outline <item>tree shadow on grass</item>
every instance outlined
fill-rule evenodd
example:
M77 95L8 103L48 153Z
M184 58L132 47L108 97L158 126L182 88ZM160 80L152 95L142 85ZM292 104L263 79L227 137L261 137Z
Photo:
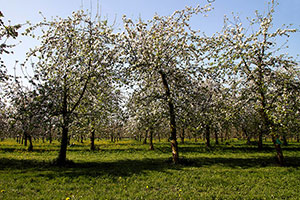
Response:
M239 145L235 144L234 146L232 145L216 145L209 147L209 148L202 144L195 144L193 145L181 145L180 144L179 149L181 153L208 153L210 152L215 153L213 152L222 153L270 153L275 152L275 148L274 148L273 144L270 144L264 145L263 149L259 150L257 146L249 145ZM300 148L299 147L291 146L282 146L283 151L286 152L300 152ZM169 153L170 151L170 147L168 146L155 146L155 150L156 150L163 153Z
M234 169L238 169L259 168L271 166L276 166L275 158L271 157L247 158L226 158L222 157L208 158L199 157L190 159L182 158L180 164L174 166L171 162L171 159L167 160L162 158L158 159L121 160L110 162L90 162L72 163L65 167L58 167L49 162L43 162L35 160L23 160L0 158L0 170L4 172L8 171L16 173L28 173L38 177L45 177L49 179L60 177L66 177L75 178L80 176L93 177L109 176L115 178L131 176L135 174L142 174L151 171L157 171L167 173L171 173L170 170L181 170L187 167L208 167L215 166ZM300 157L287 157L287 167L300 167Z

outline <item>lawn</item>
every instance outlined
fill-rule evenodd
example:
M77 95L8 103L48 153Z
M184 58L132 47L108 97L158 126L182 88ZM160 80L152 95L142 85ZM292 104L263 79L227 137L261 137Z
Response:
M300 144L292 143L283 149L287 162L287 167L278 167L274 157L275 153L271 144L267 144L265 150L257 151L255 146L244 145L245 141L235 141L208 149L201 143L188 142L180 147L180 155L182 163L174 166L170 161L171 154L168 142L155 143L155 151L150 151L148 145L143 145L136 141L121 141L117 143L113 143L106 141L97 141L98 150L93 152L89 151L89 142L83 144L77 143L73 146L68 148L67 157L74 162L66 167L57 167L52 165L52 161L57 157L59 147L58 143L51 144L34 141L34 152L27 152L26 148L11 140L0 141L0 199L68 199L72 200L79 199L300 199Z

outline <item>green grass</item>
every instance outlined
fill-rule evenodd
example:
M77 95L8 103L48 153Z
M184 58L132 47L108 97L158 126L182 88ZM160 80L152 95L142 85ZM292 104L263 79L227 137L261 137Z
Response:
M78 143L68 149L67 158L75 162L67 167L56 167L51 164L58 154L59 146L57 142L52 145L34 142L34 152L27 152L24 147L11 140L0 141L0 199L59 199L63 200L67 198L74 199L300 199L300 144L292 143L283 149L288 167L278 167L274 158L275 153L270 143L264 151L257 151L255 146L248 146L238 141L225 145L216 146L211 149L206 149L203 144L198 144L191 142L180 146L180 156L183 162L177 166L170 163L170 146L167 142L155 143L155 150L150 152L148 145L143 145L135 141L121 141L117 143L112 143L105 141L100 141L95 144L100 148L94 152L89 151L89 142L82 144Z

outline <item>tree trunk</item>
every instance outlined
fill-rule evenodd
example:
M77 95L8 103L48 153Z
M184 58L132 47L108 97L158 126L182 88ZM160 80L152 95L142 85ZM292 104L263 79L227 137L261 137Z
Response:
M112 142L114 142L114 137L112 133L110 136L111 143Z
M224 132L222 130L221 135L221 143L225 142L224 141Z
M249 135L247 137L247 144L250 145L251 143L251 139Z
M261 106L260 114L264 123L262 129L264 131L265 135L272 135L272 139L277 155L277 160L280 165L280 166L284 166L284 158L283 153L281 147L281 142L280 142L278 137L276 138L270 130L271 127L273 131L274 129L274 125L272 121L268 118L266 106L266 100L264 91L260 85ZM262 82L261 82L262 84L264 83Z
M215 144L218 145L219 145L218 137L218 133L219 132L215 131Z
M71 136L68 136L67 145L70 145L71 143L70 144L71 140Z
M27 135L25 132L23 138L24 136L24 146L27 146L27 138L28 140Z
M90 136L91 143L90 150L93 151L95 150L94 139L95 141L95 130L93 129L91 133L91 138Z
M225 132L225 139L224 137L225 141L228 140L229 140L229 129L227 128Z
M288 141L287 140L286 133L283 133L282 137L283 141L283 146L288 146Z
M258 143L258 150L262 150L263 148L263 129L261 129L259 130Z
M249 136L247 129L244 127L242 127L242 130L245 136L246 136L247 142L246 144L249 145L251 144L250 138L250 134Z
M180 135L182 145L183 143L184 145L185 134L185 130L186 129L182 128L182 131Z
M28 134L29 135L26 134L28 138L29 142L28 151L33 151L32 137L32 136Z
M63 118L62 130L61 143L60 148L59 155L57 159L57 163L60 167L61 166L65 165L67 160L66 157L67 146L69 141L68 138L68 134L69 126L68 128L69 122L68 110L67 97L67 89L65 85L64 90L63 97L62 120Z
M171 94L168 83L166 75L163 71L159 71L159 73L161 76L164 87L167 100L169 109L170 125L170 134L171 136L169 140L170 140L171 143L172 157L174 165L179 163L179 158L178 145L176 135L176 118L173 101L172 100Z
M49 142L51 145L52 141L52 132L50 127L49 134Z
M144 138L143 143L143 144L147 144L148 133L148 129L147 131L146 129Z
M205 137L206 141L206 147L210 148L211 147L210 140L210 125L206 125Z
M66 164L66 154L68 142L68 129L67 125L64 124L62 128L62 133L61 144L58 158L57 159L57 164L62 166Z
M150 134L149 142L150 146L150 150L154 150L153 141L153 132L152 127L149 132Z

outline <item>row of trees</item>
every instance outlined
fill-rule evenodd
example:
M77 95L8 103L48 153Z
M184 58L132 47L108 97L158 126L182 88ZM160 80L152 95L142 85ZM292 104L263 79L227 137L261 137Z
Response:
M113 137L127 134L136 137L143 133L150 136L150 149L153 149L153 136L166 137L166 128L169 123L168 137L171 144L173 163L179 163L179 153L177 139L178 135L183 143L186 133L194 137L205 135L206 145L210 147L210 140L212 133L217 143L219 138L227 138L231 135L242 133L250 142L250 137L258 137L258 147L263 148L263 137L271 137L275 147L279 163L283 165L284 161L279 139L279 136L298 136L299 118L299 77L298 64L293 58L288 56L277 40L297 31L288 27L273 29L273 14L276 3L271 1L266 16L256 13L256 17L244 26L238 16L230 20L225 18L224 29L212 36L203 35L199 30L193 30L188 21L195 15L206 13L211 9L209 5L204 7L188 7L169 16L154 16L152 20L144 21L140 19L136 22L124 16L124 32L115 32L108 22L97 17L93 19L83 11L74 12L72 16L65 19L60 18L49 21L45 19L40 23L29 27L24 34L31 36L39 35L40 45L26 54L32 63L24 62L23 68L31 63L34 73L27 77L30 82L24 85L19 77L1 81L8 84L3 89L3 96L8 102L5 106L7 112L2 114L1 123L7 126L6 134L21 134L10 130L19 130L29 141L32 150L32 136L44 136L59 131L61 146L57 163L63 166L66 162L67 146L70 134L89 135L91 139L91 149L95 148L94 144L95 134L105 133Z

